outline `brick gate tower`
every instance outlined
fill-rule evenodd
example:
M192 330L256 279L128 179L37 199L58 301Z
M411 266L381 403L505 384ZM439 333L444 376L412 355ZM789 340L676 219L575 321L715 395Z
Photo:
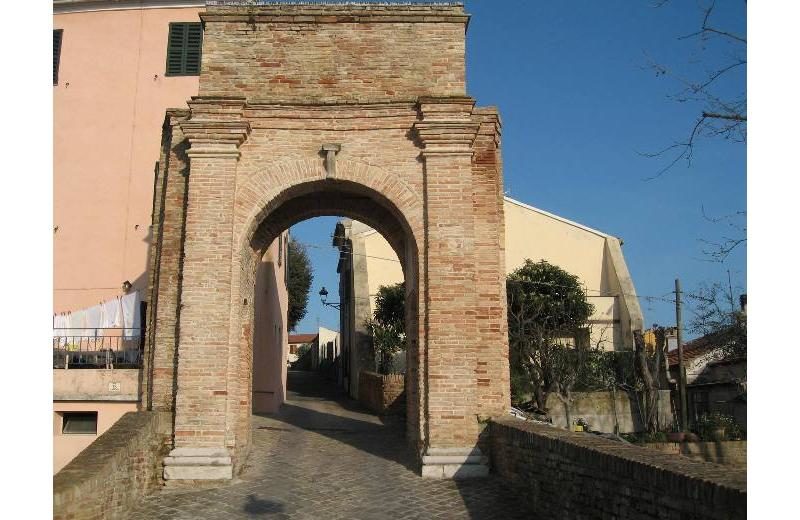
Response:
M504 235L499 117L495 108L477 108L465 88L465 33L469 17L461 4L253 4L210 1L200 16L204 25L199 95L188 101L189 110L168 110L163 130L162 151L155 195L155 247L151 256L150 332L143 388L148 409L173 411L173 450L165 461L166 479L230 478L241 466L250 444L255 269L261 254L278 234L300 220L322 215L342 215L361 221L382 232L401 259L406 285L408 351L407 386L407 438L418 452L424 477L484 475L486 460L480 456L485 418L504 414L510 403L504 272Z

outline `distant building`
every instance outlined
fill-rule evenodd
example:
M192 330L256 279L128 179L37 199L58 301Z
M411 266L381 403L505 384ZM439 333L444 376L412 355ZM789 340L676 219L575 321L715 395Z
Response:
M324 364L331 364L337 361L340 355L340 335L338 331L331 330L324 327L319 327L316 343L312 345L312 369L316 369L320 367Z
M643 329L643 317L634 286L622 253L620 239L512 199L504 197L506 273L510 273L529 259L534 261L545 260L577 276L585 287L589 302L596 307L585 336L569 340L597 345L606 350L620 350L633 349L633 330ZM359 370L374 370L374 362L371 358L371 340L363 324L375 310L374 299L380 285L389 285L403 281L401 265L393 249L379 233L365 224L344 218L335 226L334 241L341 251L337 271L340 276L340 327L344 357L343 378L351 396L357 397L358 374Z
M747 365L746 352L732 352L729 347L741 330L733 328L710 333L685 343L683 347L683 358L686 376L688 415L689 420L692 424L705 414L717 412L733 417L743 429L747 429ZM679 353L676 344L676 349L670 349L667 356L671 378L678 382L679 372ZM740 309L736 316L739 321L746 324L747 304L747 295L743 294L739 296ZM680 408L680 400L676 399L676 405ZM732 336L731 331L737 332Z
M288 340L289 351L287 359L291 364L299 359L300 346L309 345L309 352L312 345L316 344L318 336L318 333L301 333L297 334L290 334Z
M732 416L746 431L747 425L747 362L745 357L732 358L724 355L716 334L709 334L684 344L683 355L686 374L688 415L690 423L694 423L704 414L718 412ZM679 372L678 350L676 349L667 354L671 378L677 381ZM676 406L680 407L680 400L676 398Z

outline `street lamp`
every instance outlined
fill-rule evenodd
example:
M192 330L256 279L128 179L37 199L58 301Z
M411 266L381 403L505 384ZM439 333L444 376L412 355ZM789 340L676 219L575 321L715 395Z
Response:
M325 306L329 306L334 308L340 310L340 302L327 302L328 290L323 286L319 293L321 299L321 303Z

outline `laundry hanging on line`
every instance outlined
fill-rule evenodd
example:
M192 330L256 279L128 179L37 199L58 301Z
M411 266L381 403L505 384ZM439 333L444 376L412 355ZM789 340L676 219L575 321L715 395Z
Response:
M54 314L53 319L54 336L63 337L66 343L68 337L92 337L96 335L109 335L110 329L122 329L120 335L127 339L139 337L141 333L141 300L138 291L134 291L119 297L115 297L88 308L75 311Z

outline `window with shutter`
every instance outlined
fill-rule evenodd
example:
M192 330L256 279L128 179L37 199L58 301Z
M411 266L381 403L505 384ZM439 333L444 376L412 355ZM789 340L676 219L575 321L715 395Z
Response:
M200 71L202 44L202 28L201 23L170 23L168 41L166 71L166 75L171 76L199 75Z
M62 41L63 29L57 29L53 31L53 84L56 85L58 84L58 72L59 68L61 45Z

